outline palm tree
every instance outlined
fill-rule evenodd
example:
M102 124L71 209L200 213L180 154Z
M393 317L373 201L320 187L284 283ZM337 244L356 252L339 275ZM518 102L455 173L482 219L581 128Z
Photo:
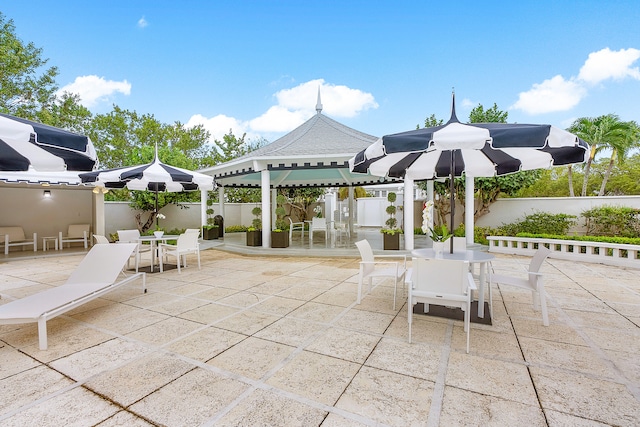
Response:
M637 147L640 141L640 129L634 121L628 122L621 122L621 126L616 133L620 133L617 138L613 138L608 145L612 151L609 163L605 172L598 195L599 196L603 196L607 182L611 174L613 167L616 162L619 164L623 163L631 149Z
M581 138L591 144L591 149L590 154L585 166L581 196L586 196L587 187L591 166L596 155L604 149L612 149L611 169L617 157L622 154L626 155L628 148L624 150L625 141L629 140L630 147L637 143L637 136L635 139L633 136L637 127L634 122L623 122L616 114L610 114L592 118L580 118L574 121L568 130ZM603 187L606 183L606 178L603 182ZM604 193L604 186L600 191Z

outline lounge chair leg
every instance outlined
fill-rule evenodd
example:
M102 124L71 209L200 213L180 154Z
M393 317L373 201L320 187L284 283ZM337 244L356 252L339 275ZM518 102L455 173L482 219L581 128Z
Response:
M39 346L40 350L47 350L48 345L47 340L47 330L46 319L41 317L38 321Z

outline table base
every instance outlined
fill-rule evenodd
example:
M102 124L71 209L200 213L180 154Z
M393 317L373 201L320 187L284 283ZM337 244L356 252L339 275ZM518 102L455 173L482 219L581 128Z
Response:
M463 321L464 319L464 312L459 308L450 308L443 306L431 304L428 313L424 313L424 303L417 303L413 309L413 313L419 315L439 317ZM471 306L471 313L470 322L479 324L492 325L491 319L489 313L489 306L488 301L484 303L485 312L485 317L483 318L478 317L478 301L472 301Z

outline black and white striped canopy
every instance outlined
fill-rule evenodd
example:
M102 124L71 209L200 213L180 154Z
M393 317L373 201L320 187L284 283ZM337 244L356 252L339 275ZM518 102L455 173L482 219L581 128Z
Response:
M88 137L50 126L4 114L0 114L0 171L11 172L40 172L92 171L97 164L97 156L93 144Z
M93 183L95 186L110 189L128 188L130 190L179 192L201 190L212 190L214 186L213 177L211 176L164 164L158 160L157 147L154 161L148 164L78 174L83 183Z
M351 172L368 173L372 175L421 180L450 177L452 173L451 160L452 149L454 156L454 175L460 177L463 173L475 177L487 177L503 175L516 172L585 162L589 152L589 145L575 135L550 125L525 124L483 123L463 124L459 122L452 107L452 118L444 125L384 136L366 149L358 153L349 161Z

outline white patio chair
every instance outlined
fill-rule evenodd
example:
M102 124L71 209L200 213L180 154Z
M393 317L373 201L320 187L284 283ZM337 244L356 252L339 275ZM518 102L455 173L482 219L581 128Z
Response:
M187 229L186 228L185 233L193 233L198 234L199 237L200 235L200 231L202 230L198 229Z
M429 304L441 305L451 307L460 307L464 313L464 330L467 336L466 341L466 352L469 353L469 341L471 298L471 291L476 289L475 282L469 270L469 265L467 261L436 259L413 258L413 263L410 288L409 286L407 309L408 313L409 335L409 343L411 343L412 335L412 326L413 306L420 302L425 304L425 314L429 309Z
M183 233L178 237L176 245L173 245L162 243L159 246L160 270L163 273L164 265L164 258L167 256L175 256L178 270L181 274L181 260L182 260L185 268L187 266L186 259L186 255L191 254L196 254L198 261L198 268L201 269L200 254L199 248L198 235L194 233Z
M64 249L64 243L83 243L85 249L88 248L89 239L90 233L90 224L73 224L68 226L67 234L63 236L63 232L59 232L59 239L60 249Z
M490 278L490 287L492 283L508 285L528 290L532 292L533 306L534 310L541 309L544 326L549 326L547 307L542 273L539 272L543 262L548 257L551 252L547 247L540 246L533 256L529 265L527 277L515 277L497 274L492 274Z
M325 242L328 243L327 226L326 218L313 217L312 220L309 231L310 241L313 242L314 232L323 232L325 237Z
M362 286L365 279L368 281L370 293L373 288L373 278L382 277L393 278L394 282L394 297L393 308L395 311L397 287L398 282L403 283L407 271L406 264L406 255L382 255L374 256L371 246L367 240L362 240L355 243L360 253L361 257L358 285L357 304L360 304L362 296ZM382 258L400 258L403 260L391 261L378 261Z
M301 231L301 240L303 243L304 239L304 222L293 222L293 220L289 217L287 217L287 218L289 222L289 239L290 243L292 241L293 231Z
M135 243L137 246L136 250L133 254L135 261L135 271L138 272L141 257L141 253L147 252L151 253L151 245L142 245L139 240L140 234L139 230L135 229L129 230L117 230L118 238L118 243ZM127 270L129 267L131 262L127 261Z

